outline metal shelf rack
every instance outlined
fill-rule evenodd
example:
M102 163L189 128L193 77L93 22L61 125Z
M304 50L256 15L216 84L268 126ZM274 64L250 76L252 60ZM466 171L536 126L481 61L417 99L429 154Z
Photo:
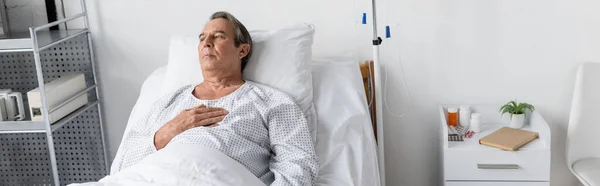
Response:
M51 124L48 116L42 121L30 121L30 113L25 121L6 121L0 122L0 185L63 185L75 182L96 181L108 173L108 168L104 136L99 92L97 82L94 57L85 0L80 0L82 8L82 13L57 21L29 29L29 33L15 34L13 38L4 39L0 40L0 88L8 88L24 93L39 86L41 91L42 109L42 114L46 116L83 94L88 94L88 103L58 121ZM69 72L81 72L85 74L87 88L74 96L53 108L48 108L44 84ZM47 31L50 27L68 22L77 19L82 19L86 28L65 30ZM28 99L24 97L24 102L28 106Z

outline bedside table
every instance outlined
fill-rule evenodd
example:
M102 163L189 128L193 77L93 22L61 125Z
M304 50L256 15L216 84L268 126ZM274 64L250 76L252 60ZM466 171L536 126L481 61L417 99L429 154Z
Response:
M447 112L447 107L454 107L458 109L459 105L440 105L439 112L441 119L440 123L442 139L442 151L443 181L446 186L549 186L551 158L551 133L548 125L539 113L534 111L533 113L527 115L528 119L522 129L539 133L539 138L534 140L522 147L517 151L508 151L478 144L479 139L508 124L508 113L503 118L498 111L501 105L470 105L473 113L481 113L481 132L474 135L470 138L464 138L464 141L448 141Z

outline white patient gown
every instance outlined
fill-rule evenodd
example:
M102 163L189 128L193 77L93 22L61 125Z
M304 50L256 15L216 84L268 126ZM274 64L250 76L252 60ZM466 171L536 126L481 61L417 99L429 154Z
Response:
M136 163L156 151L154 144L154 134L161 126L178 115L181 111L203 104L209 107L221 107L229 111L228 115L221 121L217 127L199 127L188 130L173 138L169 143L204 145L219 150L240 163L267 185L314 185L317 177L318 166L313 144L305 118L301 110L289 96L272 88L246 80L246 83L229 95L215 100L200 100L193 96L194 85L189 85L159 99L142 119L136 122L131 131L124 135L124 142L119 148L117 156L123 159L115 170L119 171Z

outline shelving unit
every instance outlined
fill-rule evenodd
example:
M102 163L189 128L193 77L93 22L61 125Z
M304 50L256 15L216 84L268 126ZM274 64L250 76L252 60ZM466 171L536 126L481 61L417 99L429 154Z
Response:
M27 112L27 118L22 121L6 121L0 122L0 185L64 185L76 182L96 181L108 174L108 168L102 123L100 104L100 96L97 84L91 35L88 22L85 1L80 0L83 12L79 14L57 21L29 29L29 33L14 33L12 38L0 39L0 88L4 89L8 88L23 94L25 107L28 107L28 100L25 96L27 92L39 86L41 90L42 113L46 116L83 94L88 94L88 103L51 125L48 116L42 121L31 121L31 114ZM44 84L71 72L84 72L87 88L53 108L48 108ZM83 19L85 28L79 29L49 31L45 30L50 27L68 22L77 19Z

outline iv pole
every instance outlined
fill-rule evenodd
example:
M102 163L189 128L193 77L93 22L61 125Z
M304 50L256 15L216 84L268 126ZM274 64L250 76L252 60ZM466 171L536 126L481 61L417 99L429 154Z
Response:
M379 57L379 46L382 42L382 39L377 35L376 4L376 0L372 0L373 34L373 38L372 42L373 46L374 70L375 83L375 87L376 119L378 149L378 159L378 163L380 178L380 185L385 186L385 180L384 141L383 119L382 108L382 97L381 78L381 73Z

